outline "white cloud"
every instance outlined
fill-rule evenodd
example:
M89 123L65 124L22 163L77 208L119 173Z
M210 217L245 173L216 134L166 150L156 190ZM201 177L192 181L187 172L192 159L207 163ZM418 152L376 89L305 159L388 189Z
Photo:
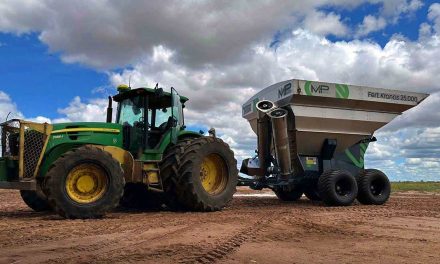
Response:
M2 91L0 91L0 117L4 119L0 121L0 123L5 121L8 116L8 120L16 118L22 118L23 114L17 109L17 105L12 101L9 95Z
M355 35L356 37L360 37L365 36L372 32L378 31L384 29L387 24L386 20L382 17L375 17L371 15L368 15L364 17L362 24L359 25L357 31Z
M117 0L79 0L75 1L31 0L0 1L0 31L21 34L29 32L38 32L41 41L48 45L50 51L59 53L65 62L74 63L81 63L100 69L118 68L137 63L140 57L151 54L153 47L162 45L176 51L178 60L193 68L209 64L230 64L241 60L248 55L244 50L256 44L269 41L278 30L284 31L303 25L313 32L324 35L331 34L338 36L344 36L349 32L341 17L333 12L325 13L318 10L322 7L336 7L340 9L352 9L366 2L382 4L384 16L398 17L418 8L421 1L393 0L322 0L302 1L280 0L257 0L253 1L239 0L231 2L223 1L185 1L175 0L164 2L159 0L122 2Z
M80 97L78 96L72 100L66 108L58 109L58 113L64 117L58 118L53 120L53 123L70 122L78 122L76 121L90 122L94 121L101 122L105 122L106 118L106 112L108 101L105 99L94 99L90 100L86 103L82 102Z
M402 19L407 18L412 19L414 15L415 11L419 10L423 6L423 2L419 0L389 0L383 2L380 12L376 14L370 14L365 16L361 24L358 25L354 36L358 38L366 36L373 32L382 30L390 23L396 24ZM373 3L380 1L371 1Z
M424 5L422 1L418 0L386 0L388 1L383 1L383 7L382 5L381 15L390 19L392 23L397 23L402 17L407 16L411 16Z
M377 132L378 141L371 144L366 153L366 168L377 168L385 172L393 180L439 180L440 170L440 127L434 128L415 128L411 127L401 129L395 132ZM377 156L377 148L391 152L390 155L385 155L381 157Z
M326 13L319 11L314 11L312 12L308 13L304 21L304 27L314 33L321 35L325 35L344 36L348 34L349 30L345 24L341 20L341 16L336 14L332 12L326 14Z
M30 116L24 116L19 110L15 102L13 102L9 95L2 91L0 91L0 117L6 118L9 114L8 120L16 118L19 119L24 119L35 122L42 123L51 123L74 122L82 121L83 122L104 122L106 118L106 113L108 100L103 98L98 98L87 100L87 102L83 102L80 97L74 97L67 107L58 109L58 113L60 117L53 119L43 116L38 116L34 117Z
M438 3L433 3L429 8L428 18L434 23L434 28L437 33L440 33L440 4Z

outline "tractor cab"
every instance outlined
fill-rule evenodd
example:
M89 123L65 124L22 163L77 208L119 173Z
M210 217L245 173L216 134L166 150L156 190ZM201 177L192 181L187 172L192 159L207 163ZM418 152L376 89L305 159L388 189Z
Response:
M184 128L184 120L183 111L184 103L189 99L179 95L175 89L171 87L171 92L164 92L162 88L157 88L153 89L147 88L139 88L131 90L128 86L122 85L118 87L119 94L113 97L118 104L115 122L123 126L123 130L124 148L132 153L135 157L140 158L145 153L150 153L160 149L163 141L168 141L177 142L178 131Z

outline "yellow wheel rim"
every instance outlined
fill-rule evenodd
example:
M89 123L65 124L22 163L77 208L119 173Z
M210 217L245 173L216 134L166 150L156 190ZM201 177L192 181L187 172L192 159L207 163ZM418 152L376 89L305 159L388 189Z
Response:
M210 194L213 195L221 193L226 187L227 182L228 178L228 172L226 164L224 160L217 154L210 154L203 159L200 170L200 177L202 185L205 191Z
M69 173L66 179L66 190L69 197L75 202L83 204L92 203L102 198L106 191L108 186L108 177L106 173L103 168L97 165L89 163L84 163L86 164L81 164L73 168Z

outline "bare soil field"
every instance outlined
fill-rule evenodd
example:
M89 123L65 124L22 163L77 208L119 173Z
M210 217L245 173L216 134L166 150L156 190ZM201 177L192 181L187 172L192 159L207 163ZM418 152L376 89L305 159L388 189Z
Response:
M304 197L298 202L291 203L281 202L269 192L254 192L240 189L230 205L221 212L207 213L185 213L165 211L151 212L116 211L99 220L65 220L52 213L37 213L26 207L17 191L0 190L0 263L214 263L379 263L440 263L440 195L414 192L392 194L390 201L385 206L365 206L357 204L350 207L326 207L319 203L309 201Z

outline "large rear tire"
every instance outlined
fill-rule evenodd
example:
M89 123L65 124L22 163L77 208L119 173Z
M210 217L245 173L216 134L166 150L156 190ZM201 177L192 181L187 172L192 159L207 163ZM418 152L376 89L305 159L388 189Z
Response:
M51 208L48 201L46 197L42 191L37 184L37 190L20 190L20 194L22 198L26 205L35 211L38 212L50 211L52 209Z
M295 201L299 200L302 197L303 193L303 189L299 186L297 186L292 189L288 190L286 190L282 188L274 189L274 191L276 195L278 198L279 199L283 201Z
M198 138L183 140L172 146L166 151L164 160L161 165L161 173L167 198L167 203L170 207L188 210L201 211L213 211L222 210L232 198L235 192L238 179L237 163L235 159L232 151L227 144L218 138L212 137L202 137Z
M346 206L351 205L356 198L358 190L356 179L348 171L340 170L331 170L326 172L325 172L319 177L318 184L319 195L322 199L325 204L331 206Z
M123 193L125 182L123 175L123 171L118 161L113 158L109 153L92 146L85 146L69 151L64 154L54 162L45 177L45 181L43 187L49 202L57 213L66 218L99 218L109 211L113 209L118 205Z
M380 205L385 203L389 198L391 191L391 185L388 178L382 171L374 169L366 169L359 174L358 181L358 186L359 190L357 198L360 203L368 205L372 204L376 205Z

